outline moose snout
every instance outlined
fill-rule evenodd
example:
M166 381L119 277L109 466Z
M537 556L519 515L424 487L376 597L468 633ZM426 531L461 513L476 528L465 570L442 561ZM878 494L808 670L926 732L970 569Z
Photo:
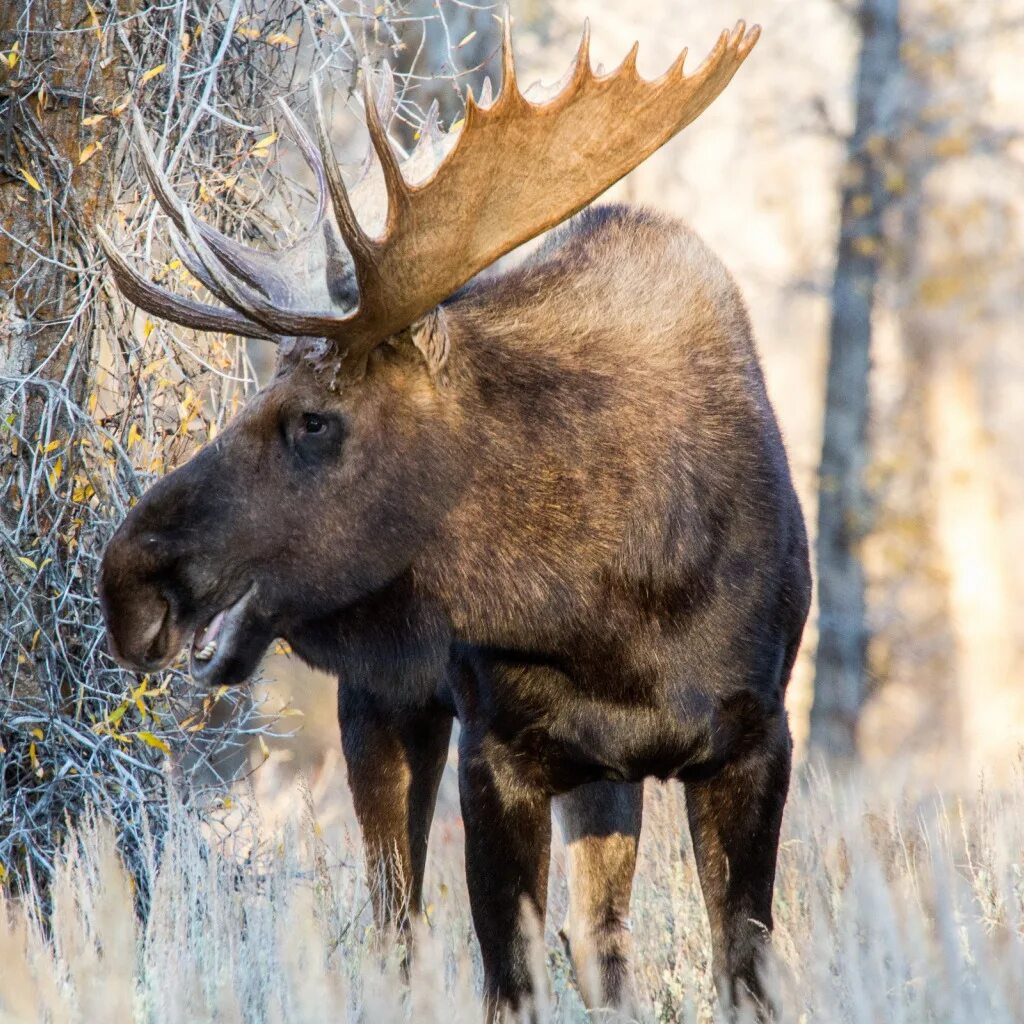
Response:
M152 555L123 526L109 542L102 561L99 584L99 596L107 630L108 649L117 662L124 667L137 671L154 671L167 665L179 650L184 640L181 629L175 623L171 603L153 579Z

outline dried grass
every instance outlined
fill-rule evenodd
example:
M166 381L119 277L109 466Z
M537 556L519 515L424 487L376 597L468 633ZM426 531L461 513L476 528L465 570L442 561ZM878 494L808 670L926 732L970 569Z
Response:
M4 964L1 1021L292 1021L344 1020L451 1024L480 1021L479 965L461 873L458 829L435 828L427 888L431 924L420 929L411 985L401 980L399 948L378 946L368 911L367 884L351 821L344 817L325 827L301 792L278 793L279 805L305 808L279 827L263 824L241 845L238 834L211 849L203 823L179 805L175 807L162 861L152 864L152 908L144 923L133 912L131 887L108 823L93 815L69 838L56 870L52 935L46 935L35 903L8 901L0 910L0 959ZM777 890L774 983L783 996L783 1022L1006 1024L1019 1020L1024 991L1024 787L949 804L938 797L883 799L869 787L843 788L820 777L791 798L781 855ZM649 1020L706 1022L714 1019L707 929L688 845L682 838L682 794L675 786L652 786L633 910L639 986ZM587 1020L555 933L564 901L557 852L546 934L547 965L554 982L547 1020Z

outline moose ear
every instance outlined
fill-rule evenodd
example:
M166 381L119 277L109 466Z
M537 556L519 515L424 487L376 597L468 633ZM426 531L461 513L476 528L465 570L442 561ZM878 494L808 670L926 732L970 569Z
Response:
M431 377L436 379L442 372L447 362L450 346L447 320L444 310L439 306L412 324L409 330L409 338L424 359Z

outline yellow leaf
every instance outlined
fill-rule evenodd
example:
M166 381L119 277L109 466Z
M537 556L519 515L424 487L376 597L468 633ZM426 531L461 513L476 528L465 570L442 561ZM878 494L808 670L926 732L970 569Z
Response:
M264 736L258 736L258 742L262 755L266 758L270 758L270 751L263 737Z
M879 242L876 238L869 236L860 236L852 240L852 248L858 255L867 257L877 254L880 248Z
M259 39L260 34L258 30L254 28L246 26L240 26L235 29L235 34L251 40Z
M151 747L158 749L167 754L171 753L170 748L164 740L150 732L141 731L136 734L138 738Z
M154 322L147 318L144 323L143 330L144 339L147 340L154 330L156 326Z
M851 199L850 210L854 217L863 217L870 213L873 205L870 194L862 193L856 195Z
M448 132L455 132L462 128L464 124L464 118L460 118L453 123L450 128Z
M890 194L901 195L906 191L906 178L903 172L897 169L892 169L887 172L885 182L885 188Z
M968 154L972 140L964 135L951 134L939 139L934 145L934 153L941 157L953 157Z
M61 478L63 469L63 464L62 457L59 455L54 464L54 466L48 477L49 481L51 487L55 487Z
M80 153L78 163L81 165L88 161L97 152L103 148L103 144L98 141L92 141L83 148Z
M30 743L29 754L31 765L36 775L41 778L44 773L42 767L39 762L37 755L35 742Z
M31 735L35 736L38 740L43 740L44 736L42 729L38 728L31 729Z
M146 379L160 370L167 363L167 357L161 357L146 365L142 371L141 376L142 379Z
M0 861L0 883L7 879L8 871L5 865ZM6 753L6 748L0 747L0 753Z
M132 696L135 704L143 720L147 717L147 710L143 699L145 692L145 683L143 683L141 687L132 692Z
M87 1L86 7L87 6L90 16L89 21L94 30L97 37L102 40L103 34L97 14L91 3Z
M28 185L37 192L42 192L43 190L38 180L25 168L21 168L21 174Z
M274 32L265 39L267 43L285 48L291 48L297 46L296 41L286 34L281 32Z
M33 570L37 570L38 568L37 564L30 558L26 556L18 556L18 560L23 564L29 568Z
M113 104L111 112L113 116L118 116L127 108L131 100L131 93L126 93Z
M141 77L140 82L145 83L149 81L153 78L161 74L166 68L166 63L162 63L146 71Z
M123 702L107 717L106 722L108 725L115 726L120 722L129 707L128 702Z
M61 446L62 442L58 439L50 442L44 447L41 450L43 454L47 454L56 450Z
M141 440L142 436L137 424L134 422L130 425L126 443L126 447L130 449L134 444Z
M102 114L97 114L84 118L81 122L83 126L89 127L93 127L103 122L109 115L101 113Z
M477 35L477 31L474 30L469 33L457 44L456 48L460 48L464 46L470 42Z
M274 143L279 137L277 132L271 132L256 142L253 148L254 151L266 149Z
M7 54L3 55L3 61L7 64L8 68L13 70L17 65L19 57L19 41L16 40Z

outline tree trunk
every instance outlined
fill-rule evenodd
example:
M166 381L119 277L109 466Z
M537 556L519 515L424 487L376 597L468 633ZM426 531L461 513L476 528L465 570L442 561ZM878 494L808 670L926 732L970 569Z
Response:
M899 0L863 0L859 12L862 41L856 84L856 122L848 146L843 185L840 234L833 282L825 420L820 475L817 551L819 610L819 638L810 731L811 748L837 761L853 759L857 751L856 729L866 690L866 655L865 576L859 547L869 521L870 508L864 482L868 451L869 374L873 308L881 254L881 220L885 194L882 163L890 124L892 89L900 64Z
M14 1L0 5L0 65L0 225L0 297L26 321L29 369L39 369L43 378L67 385L74 400L81 402L89 362L92 319L89 312L90 266L94 257L90 228L108 193L102 147L109 129L102 118L83 124L99 112L109 112L116 94L124 91L123 70L101 21L104 5L89 6L84 0Z

